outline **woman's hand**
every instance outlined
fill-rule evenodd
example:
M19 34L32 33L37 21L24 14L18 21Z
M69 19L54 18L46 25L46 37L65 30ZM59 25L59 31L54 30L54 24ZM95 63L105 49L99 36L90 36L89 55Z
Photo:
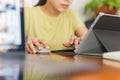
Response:
M48 49L49 49L49 47L45 41L43 40L41 40L37 38L33 38L33 39L27 41L26 45L26 49L29 54L36 54L36 50L35 47L39 49L37 50L42 50L43 46L44 47Z
M84 26L83 28L82 26L78 28L75 32L76 35L80 37L76 37L75 35L72 36L69 42L62 44L66 47L69 47L74 46L72 47L77 48L80 43L81 42L88 31L88 29Z
M71 36L70 41L62 44L66 47L69 47L74 46L72 47L77 48L81 40L81 38L80 37L76 37L75 35Z

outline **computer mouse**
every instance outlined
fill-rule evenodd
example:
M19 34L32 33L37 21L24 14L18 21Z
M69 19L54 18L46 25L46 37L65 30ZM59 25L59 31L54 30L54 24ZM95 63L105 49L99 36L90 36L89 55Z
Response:
M40 53L50 53L51 51L50 50L43 47L42 50L38 50L38 48L34 47L36 48L36 52L39 54Z
M114 60L120 61L120 51L115 51L111 52L103 53L103 58Z

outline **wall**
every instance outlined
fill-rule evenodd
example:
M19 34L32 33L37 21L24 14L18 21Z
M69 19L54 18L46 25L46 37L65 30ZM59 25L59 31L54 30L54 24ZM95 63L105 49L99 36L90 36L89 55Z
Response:
M31 7L35 5L38 1L39 0L24 0L24 5L27 6Z
M71 6L70 7L80 16L83 21L85 21L89 18L84 15L84 7L86 3L92 1L90 0L74 0Z

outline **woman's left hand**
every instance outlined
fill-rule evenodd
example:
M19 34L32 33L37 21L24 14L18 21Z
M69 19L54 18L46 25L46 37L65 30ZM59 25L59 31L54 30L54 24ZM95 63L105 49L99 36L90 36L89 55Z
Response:
M71 47L74 46L72 47L77 48L80 43L81 39L80 37L76 37L74 34L73 37L72 35L69 42L66 42L62 44L66 47Z

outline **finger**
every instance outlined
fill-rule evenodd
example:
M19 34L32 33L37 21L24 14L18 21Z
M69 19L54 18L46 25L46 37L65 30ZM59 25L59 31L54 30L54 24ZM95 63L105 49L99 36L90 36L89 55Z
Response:
M26 44L26 50L29 54L33 54L32 51L29 46L30 42L29 40Z
M78 40L79 39L75 39L74 43L74 47L77 48L79 43Z
M43 44L44 47L48 49L49 49L49 47L45 41L44 40L40 40L42 41L38 41L42 44Z
M73 44L75 39L75 35L72 35L70 39L70 42L68 43Z
M30 49L26 43L26 49L27 53L31 54L32 53Z
M80 38L76 38L78 39L78 44L80 44L81 40Z
M36 54L36 49L35 51L34 42L33 44L30 40L28 43L28 46L32 52L32 54Z
M72 35L69 42L64 43L62 44L66 47L71 47L73 45L75 38L75 37L76 36Z
M40 44L38 40L34 40L33 42L37 49L38 48L40 50L42 50L42 47L41 42Z
M64 43L62 44L66 47L70 47L71 45L69 42L68 43Z
M83 36L79 39L83 40L84 38L84 36Z

